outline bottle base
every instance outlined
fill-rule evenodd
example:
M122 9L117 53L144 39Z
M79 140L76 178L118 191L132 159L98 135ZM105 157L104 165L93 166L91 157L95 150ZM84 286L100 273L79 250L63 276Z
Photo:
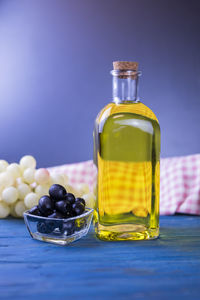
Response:
M155 239L159 237L159 228L155 228L157 229L149 229L139 232L141 231L131 231L133 232L128 231L122 232L118 232L107 230L96 230L96 235L100 240L109 241L124 241L143 240L148 240Z

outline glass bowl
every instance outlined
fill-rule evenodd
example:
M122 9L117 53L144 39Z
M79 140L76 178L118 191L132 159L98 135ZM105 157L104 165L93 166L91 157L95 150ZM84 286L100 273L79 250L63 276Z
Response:
M66 219L62 219L50 218L39 216L29 214L28 210L24 212L24 220L28 230L32 238L42 241L48 242L61 245L66 245L74 241L79 239L87 234L92 220L93 214L93 209L86 208L84 213L82 215Z

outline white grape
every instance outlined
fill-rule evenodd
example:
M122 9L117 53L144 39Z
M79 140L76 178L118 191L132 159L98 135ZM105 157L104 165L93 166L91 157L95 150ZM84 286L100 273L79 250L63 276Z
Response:
M41 169L36 170L35 175L35 180L37 183L43 185L41 184L46 184L48 183L50 179L50 175L48 170L44 168L39 168Z
M4 186L0 185L0 202L2 199L2 192L4 188Z
M65 187L68 193L70 193L74 194L75 197L78 197L78 191L72 186L68 184L66 184Z
M64 178L62 174L52 173L50 177L51 177L51 183L53 184L57 184L64 185Z
M0 184L1 188L3 186L5 186L6 180L5 172L1 173L0 174Z
M20 183L22 184L19 184L18 188L17 186L19 198L20 200L24 200L25 196L29 193L31 192L31 190L30 186L24 183Z
M2 200L9 204L12 203L14 203L18 198L18 190L14 187L10 186L10 187L5 188L2 193Z
M5 186L8 187L14 185L15 181L15 179L12 174L7 171L3 172L5 173L6 181Z
M15 179L19 178L21 175L21 171L20 167L17 163L13 163L9 165L8 164L7 171L7 172L11 174L11 176Z
M18 217L15 211L15 206L18 201L9 205L10 211L10 215L16 218L17 217Z
M44 195L48 195L49 187L46 185L38 185L35 189L35 193L40 197Z
M15 212L18 217L22 217L23 215L23 213L26 209L26 205L25 207L24 201L17 201L17 203L16 203L14 208Z
M36 165L36 161L34 157L30 155L25 155L27 156L23 156L20 161L19 163L21 168L23 169L21 170L24 170L28 168L30 168L35 169Z
M25 182L30 184L33 183L35 180L35 176L34 178L35 174L35 170L31 168L26 168L23 174L24 183Z
M6 171L7 172L4 172L0 173L0 186L9 187L7 186L12 186L14 183L14 179L10 173Z
M38 204L39 197L38 196L36 193L30 192L32 193L27 194L24 199L24 201L25 205L29 208L31 208L36 205Z
M4 202L1 201L0 204L0 218L5 218L9 215L10 211L10 209L8 205Z
M1 172L5 171L8 165L9 165L7 161L3 160L0 160L0 172Z
M86 206L90 208L94 208L96 199L95 195L92 193L87 193L89 194L82 195L82 197L85 201L86 202Z

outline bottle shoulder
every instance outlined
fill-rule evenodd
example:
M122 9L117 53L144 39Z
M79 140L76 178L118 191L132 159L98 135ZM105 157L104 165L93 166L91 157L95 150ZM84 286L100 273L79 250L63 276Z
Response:
M159 124L158 120L156 116L150 108L145 105L141 102L136 102L138 103L129 103L131 104L123 103L118 104L114 103L110 103L103 108L98 115L96 121L99 122L100 122L108 118L109 116L120 113L130 113L146 117L155 121Z

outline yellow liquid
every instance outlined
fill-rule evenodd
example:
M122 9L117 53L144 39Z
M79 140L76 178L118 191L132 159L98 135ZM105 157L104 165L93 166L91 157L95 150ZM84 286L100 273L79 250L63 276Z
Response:
M159 233L159 193L160 171L159 161L160 157L160 133L159 124L156 117L152 111L142 103L130 102L123 103L121 104L110 103L101 111L96 120L94 135L94 161L98 168L97 191L97 198L95 218L95 229L97 237L103 240L127 240L152 239L158 237Z

